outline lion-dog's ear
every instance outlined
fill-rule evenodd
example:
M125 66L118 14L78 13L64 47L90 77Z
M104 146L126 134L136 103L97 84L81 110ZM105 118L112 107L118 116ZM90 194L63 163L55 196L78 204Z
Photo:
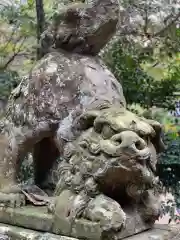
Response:
M154 120L143 118L143 120L152 126L155 131L156 134L155 135L151 140L156 149L157 153L160 153L164 151L165 150L165 146L162 140L163 126L158 122Z

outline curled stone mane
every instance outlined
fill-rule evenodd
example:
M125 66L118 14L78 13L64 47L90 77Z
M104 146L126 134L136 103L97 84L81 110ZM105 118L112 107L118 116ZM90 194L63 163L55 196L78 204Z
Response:
M129 134L129 140L131 135L141 133L142 137L148 134L151 139L157 138L160 144L162 145L161 138L159 132L156 133L152 126L149 124L147 119L141 119L129 112L124 108L118 108L116 107L110 108L108 103L104 105L98 105L94 110L88 111L80 116L75 123L74 128L79 128L79 137L74 141L66 144L64 151L64 161L59 166L59 175L61 179L64 173L68 170L66 174L70 174L71 178L65 177L64 178L65 183L70 187L72 191L80 191L85 190L87 194L99 191L99 187L97 183L98 179L102 181L110 168L119 167L121 174L126 169L127 173L129 172L133 177L134 173L136 178L125 181L120 180L120 188L123 187L121 191L126 185L130 185L135 182L141 185L147 177L147 182L151 181L147 184L151 184L154 180L155 164L157 160L157 156L151 156L149 164L150 172L150 176L146 176L146 164L143 170L137 173L143 175L140 177L135 174L136 169L136 162L134 158L136 158L136 154L125 154L123 151L119 150L118 154L113 151L113 147L111 148L109 139L118 132L122 133L125 132ZM131 116L134 118L129 126L125 126L127 117ZM60 191L61 186L59 184L56 189L56 193ZM116 124L115 118L120 116L120 121ZM93 182L92 187L88 184ZM131 124L136 123L136 127ZM141 126L142 122L145 126Z
M77 122L79 122L81 127L81 132L75 141L67 143L64 149L63 161L59 165L58 172L59 180L56 187L55 195L60 196L67 189L74 194L84 195L89 199L96 198L102 194L109 197L112 201L116 200L122 207L130 202L138 203L148 209L143 217L153 222L159 213L158 206L159 202L148 198L157 199L150 191L155 191L159 179L155 177L156 165L157 159L155 147L151 141L156 138L156 145L163 147L160 131L161 125L154 121L150 121L147 119L138 117L134 114L121 107L114 106L109 107L104 105L104 107L97 107L96 109L87 111L78 118ZM145 210L140 207L140 212ZM152 207L149 202L153 203ZM74 127L78 127L77 123Z

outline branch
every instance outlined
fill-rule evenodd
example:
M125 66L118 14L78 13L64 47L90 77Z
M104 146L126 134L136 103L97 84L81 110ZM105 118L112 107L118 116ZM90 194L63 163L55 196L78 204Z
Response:
M19 47L15 52L14 50L14 53L10 58L4 65L0 67L1 70L6 69L9 65L15 58L16 57L17 57L20 51L20 50L24 43L26 39L26 36L21 43ZM15 46L14 49L15 51Z
M122 36L130 35L135 36L144 36L144 33L142 33L136 30L130 30L124 29L120 31L117 35Z
M173 27L173 25L178 19L179 17L180 19L180 11L173 20L166 26L162 29L156 33L151 36L154 37L160 36L165 32L168 30L168 27L169 29L172 25Z
M148 32L148 21L149 23L148 16L148 12L147 5L144 10L145 14L144 22L144 26L143 31L144 29L144 34L147 35L148 34L147 30Z
M130 35L135 36L139 36L144 37L142 36L147 36L149 38L150 36L152 40L153 37L157 37L160 36L172 26L173 26L173 25L178 19L179 17L180 19L180 13L178 13L174 19L165 27L156 33L155 33L151 35L149 34L150 35L149 37L147 31L146 33L146 28L144 25L144 32L140 32L136 30L130 30L124 29L119 31L121 32L117 35L121 36L125 36ZM147 22L146 23L147 25Z
M16 32L16 30L17 28L13 30L7 42L3 48L1 49L1 53L2 52L6 49L8 45L13 39L13 37Z

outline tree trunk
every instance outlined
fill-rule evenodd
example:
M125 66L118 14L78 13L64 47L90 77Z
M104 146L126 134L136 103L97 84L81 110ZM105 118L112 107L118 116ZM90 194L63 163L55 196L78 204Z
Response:
M45 24L45 16L44 9L43 0L36 0L36 8L37 24L37 41L39 45L41 34L43 33ZM37 49L37 60L39 60L42 56L41 52L41 48L39 46Z

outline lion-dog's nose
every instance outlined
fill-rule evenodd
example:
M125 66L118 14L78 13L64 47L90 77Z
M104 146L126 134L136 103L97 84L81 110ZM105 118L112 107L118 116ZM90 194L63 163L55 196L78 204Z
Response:
M102 140L100 144L103 145L103 148L107 154L109 154L115 157L124 154L128 155L130 157L134 157L139 160L142 164L150 157L150 153L149 149L145 140L144 140L135 133L136 132L130 131L123 131L123 132L116 134L109 140Z

